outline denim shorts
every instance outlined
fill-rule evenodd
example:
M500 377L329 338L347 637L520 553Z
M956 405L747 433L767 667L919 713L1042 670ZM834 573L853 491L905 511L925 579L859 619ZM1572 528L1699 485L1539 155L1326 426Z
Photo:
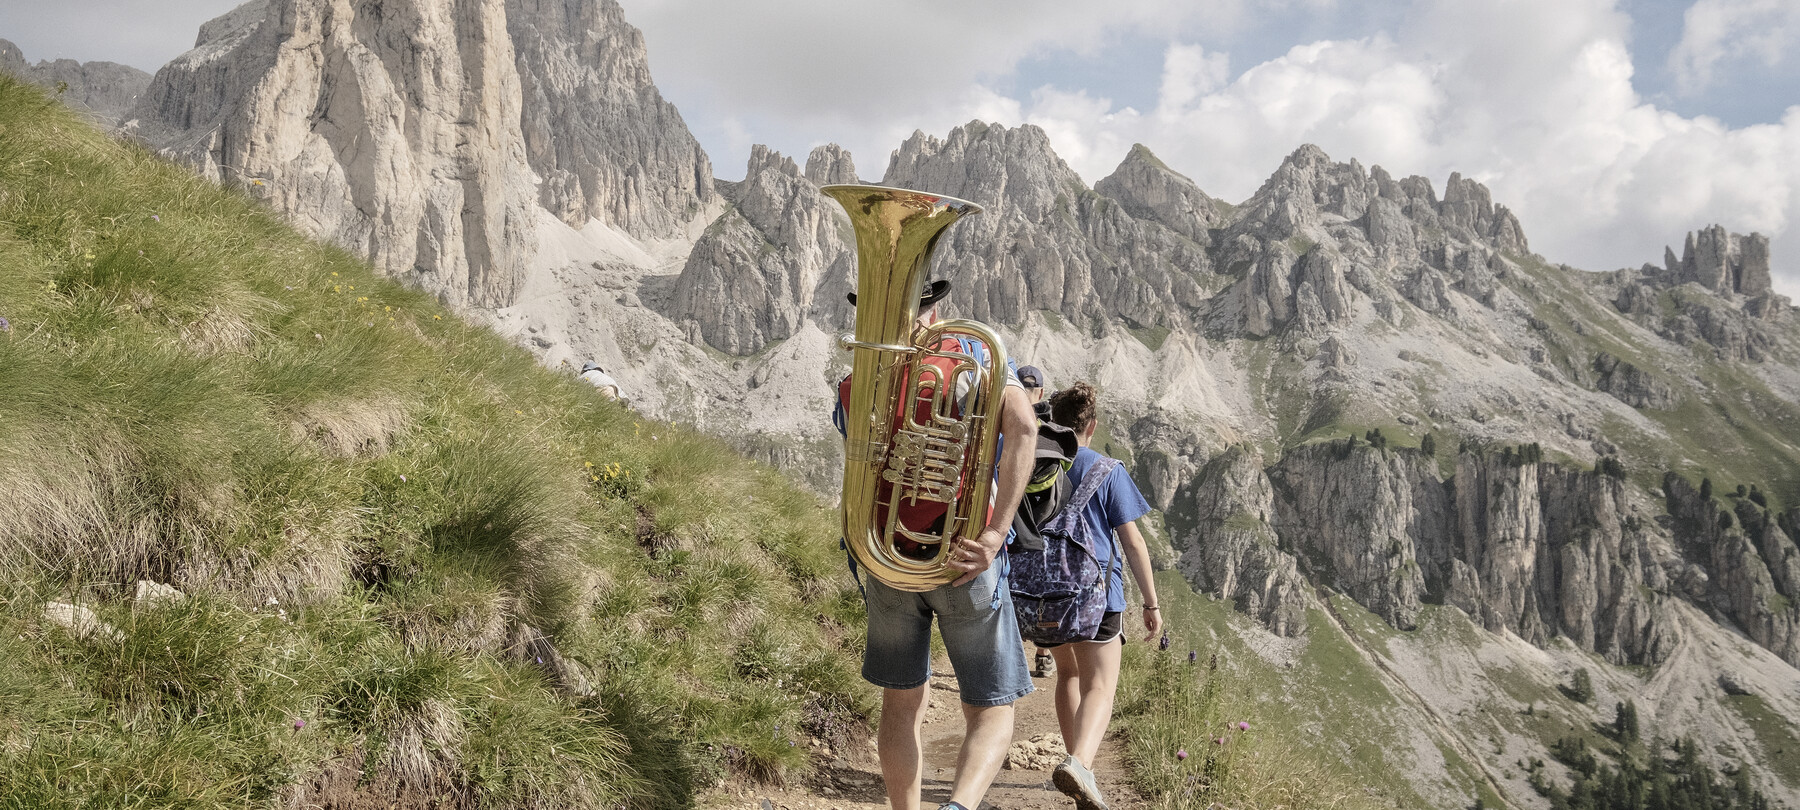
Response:
M902 690L924 686L931 674L930 628L934 615L959 684L961 702L975 706L1007 705L1034 690L1021 643L1010 594L999 574L1004 562L999 560L986 571L961 587L943 586L925 593L900 592L866 576L865 597L868 616L868 636L862 675L871 683L882 688Z

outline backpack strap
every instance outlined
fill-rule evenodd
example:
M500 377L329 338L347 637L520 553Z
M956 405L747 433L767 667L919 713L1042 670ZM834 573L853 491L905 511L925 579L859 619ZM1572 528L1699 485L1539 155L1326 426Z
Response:
M1084 475L1078 488L1067 504L1046 529L1072 537L1074 521L1081 519L1081 513L1113 470L1119 464L1118 460L1103 456ZM1095 549L1089 548L1088 553L1094 554Z

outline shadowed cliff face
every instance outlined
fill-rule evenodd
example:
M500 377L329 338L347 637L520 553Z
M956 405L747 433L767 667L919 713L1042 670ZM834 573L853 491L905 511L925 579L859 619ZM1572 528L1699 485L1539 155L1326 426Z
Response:
M1710 603L1732 619L1750 638L1800 667L1800 552L1787 530L1793 526L1791 514L1786 528L1767 509L1747 499L1738 499L1735 508L1727 507L1682 476L1671 472L1665 479L1667 506L1678 548L1689 563L1705 571L1705 578L1694 577L1688 584L1692 596Z
M1267 598L1246 599L1241 572L1299 569L1308 580L1341 591L1398 629L1411 629L1424 601L1440 601L1459 607L1493 631L1509 631L1540 647L1557 635L1618 663L1656 663L1670 653L1673 632L1657 605L1670 585L1663 569L1680 563L1616 478L1503 453L1460 452L1453 479L1440 479L1434 459L1414 449L1377 447L1353 438L1296 447L1265 471L1253 454L1237 447L1210 463L1177 500L1176 508L1194 516L1193 528L1174 533L1184 572L1198 588L1261 606ZM1279 634L1299 631L1279 613L1250 612Z

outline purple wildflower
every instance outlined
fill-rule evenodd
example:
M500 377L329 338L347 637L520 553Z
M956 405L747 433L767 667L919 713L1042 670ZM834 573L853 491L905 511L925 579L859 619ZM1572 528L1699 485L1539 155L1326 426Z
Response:
M1214 739L1215 745L1223 745L1226 741L1224 737L1219 737Z
M159 215L155 215L153 214L151 218L156 222L160 222L160 217Z
M0 317L0 332L10 332L11 330L10 322L5 317Z
M302 719L296 719L294 722L294 728L297 730L303 729L307 723Z
M1242 731L1246 731L1249 729L1249 725L1246 721L1241 721L1237 723L1238 730Z
M1191 664L1195 663L1197 658L1197 651L1190 651L1188 658L1188 662Z
M1179 760L1185 760L1189 756L1185 748L1180 748L1176 753L1176 758Z
M539 657L536 657L536 663L540 665L544 664L543 663L543 660L540 655Z
M1165 632L1162 636L1159 643L1159 649L1166 652L1170 646L1170 640L1168 634Z

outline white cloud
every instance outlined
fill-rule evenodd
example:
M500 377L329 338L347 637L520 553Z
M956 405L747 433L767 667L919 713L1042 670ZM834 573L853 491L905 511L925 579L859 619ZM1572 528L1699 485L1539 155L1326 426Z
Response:
M1685 12L1682 38L1669 55L1669 65L1679 92L1689 95L1706 90L1713 82L1716 67L1735 58L1755 58L1771 68L1782 62L1786 51L1800 41L1800 4L1787 0L1699 0Z
M1212 92L1225 85L1230 76L1228 53L1207 54L1200 45L1187 45L1176 43L1169 46L1165 53L1165 65L1159 93L1159 110L1186 108L1201 96Z
M1298 46L1209 92L1195 91L1206 79L1189 46L1173 46L1165 56L1162 100L1151 114L1071 103L1071 94L1039 90L1023 119L1044 125L1065 157L1090 181L1106 175L1125 152L1118 145L1141 141L1210 192L1235 202L1249 196L1286 154L1303 142L1317 143L1336 159L1381 164L1397 175L1424 174L1440 189L1454 170L1487 182L1497 200L1518 213L1535 250L1550 259L1596 270L1660 261L1663 244L1680 245L1686 232L1712 223L1773 236L1776 268L1786 291L1800 286L1800 260L1787 248L1800 230L1800 107L1791 108L1780 123L1732 129L1711 118L1685 118L1650 104L1633 91L1627 20L1607 2L1542 0L1501 4L1443 0L1426 4L1409 28L1369 39L1325 41Z

